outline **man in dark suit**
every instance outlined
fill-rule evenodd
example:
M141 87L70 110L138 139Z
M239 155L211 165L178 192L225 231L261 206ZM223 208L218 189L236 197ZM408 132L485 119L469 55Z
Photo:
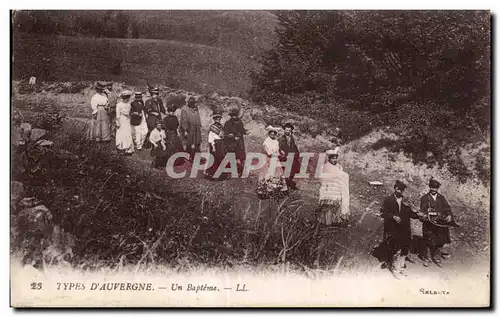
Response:
M163 104L163 102L159 97L159 88L155 87L155 88L150 89L151 99L146 100L145 107L147 114L147 119L148 133L145 139L149 139L149 135L152 130L156 128L157 122L162 122L162 114L166 116L166 110ZM148 147L153 146L149 144Z
M439 226L432 223L431 220L434 219L446 224L455 225L451 208L445 197L441 194L437 192L441 184L436 180L431 178L429 185L429 192L421 198L420 208L420 212L425 215L426 220L422 226L422 235L427 244L426 256L424 258L424 266L429 266L430 262L428 256L429 250L431 259L438 267L442 267L440 257L447 258L449 254L441 251L444 245L450 243L450 235L448 226Z
M148 132L146 121L145 112L145 105L142 96L142 92L137 91L139 92L135 92L135 99L131 104L130 117L130 121L132 129L132 134L136 149L141 150L144 144L145 139Z
M389 267L394 276L398 279L403 275L407 275L404 270L406 266L405 260L410 250L412 236L411 232L410 219L420 219L422 215L413 212L409 206L403 202L403 192L407 186L402 182L397 180L394 186L394 193L385 199L381 209L381 213L384 220L384 235L386 244L391 258L388 262Z
M281 161L286 161L289 154L292 153L293 155L293 159L291 168L289 176L285 174L285 180L288 187L295 190L298 189L294 180L293 181L295 174L299 173L300 169L299 150L295 142L293 135L294 126L290 123L283 124L284 134L279 140L279 144L280 150L284 153L284 157L281 158Z

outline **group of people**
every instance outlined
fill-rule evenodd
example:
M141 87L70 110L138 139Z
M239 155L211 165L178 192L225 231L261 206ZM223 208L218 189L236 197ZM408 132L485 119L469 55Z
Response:
M165 106L163 102L159 97L159 88L149 88L150 99L144 100L142 91L134 92L127 90L122 91L115 106L110 104L110 87L98 81L95 88L96 92L91 99L92 117L88 131L89 137L98 142L110 141L115 136L116 149L125 155L132 155L135 151L139 151L144 148L151 149L151 155L155 157L153 166L157 168L165 168L169 156L177 152L187 152L192 156L199 151L201 142L201 122L195 98L191 96L186 103L184 98L169 100ZM178 108L182 108L180 119L174 114ZM177 160L176 165L182 164L183 160Z
M153 167L164 169L169 157L178 152L187 152L191 161L200 148L202 137L202 124L195 97L167 100L166 109L159 95L159 88L152 88L149 92L151 97L144 101L142 92L121 91L114 112L108 98L110 92L105 84L97 83L96 94L91 98L92 118L90 134L95 141L110 141L113 131L113 120L116 127L115 136L117 149L127 155L144 148L151 148L151 155L155 157ZM398 180L394 186L394 193L384 200L381 211L384 221L384 244L388 252L387 264L396 278L406 275L406 260L412 244L412 237L410 219L418 219L423 222L423 238L426 243L426 251L422 258L424 265L428 266L432 262L441 267L441 259L450 255L441 249L450 242L449 227L456 225L450 206L444 196L438 193L440 183L434 179L430 179L429 192L422 197L419 211L413 211L411 207L403 201L403 195L406 185ZM269 198L272 192L285 195L291 190L298 189L293 177L301 171L300 152L293 136L294 126L290 123L286 123L281 127L267 126L267 136L262 145L262 150L268 160L259 174L259 182L257 193L261 199ZM322 173L318 207L316 213L319 226L326 227L347 225L349 214L349 176L339 163L339 147L343 142L340 130L336 128L332 142L337 146L326 152L327 161L322 168ZM240 109L235 106L229 110L229 119L222 124L223 111L214 107L207 137L208 147L214 159L213 164L205 170L205 177L212 180L224 180L227 175L216 173L227 153L233 153L236 159L238 173L241 177L246 157L244 137L247 133L240 116ZM281 162L287 161L292 157L290 173L284 176L285 165ZM176 160L174 165L184 164L184 160ZM180 109L180 121L175 113L178 108Z
M407 275L406 270L406 261L412 246L412 232L410 224L410 219L419 219L422 223L422 236L424 244L424 250L418 250L424 266L428 266L433 262L437 267L442 267L442 259L448 258L450 254L444 251L443 247L450 242L450 238L449 227L457 227L450 205L444 196L438 192L441 184L436 180L432 178L429 182L429 191L421 197L419 210L415 211L406 203L403 200L403 195L406 185L402 182L397 180L394 186L394 193L384 200L381 210L381 214L384 220L384 239L383 243L387 251L386 263L393 274L397 279Z

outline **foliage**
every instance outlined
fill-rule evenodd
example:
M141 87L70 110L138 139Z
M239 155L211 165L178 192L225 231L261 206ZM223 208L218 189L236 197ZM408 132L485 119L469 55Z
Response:
M251 93L253 99L317 118L326 119L348 130L347 139L354 139L376 127L389 126L397 133L403 136L399 145L391 147L396 151L403 150L414 158L415 162L442 162L449 150L469 142L476 134L487 134L489 130L489 93L490 82L489 69L490 17L487 11L284 11L277 14L281 26L277 30L279 40L275 48L263 53L261 70L252 74L253 87ZM451 168L458 173L461 168ZM364 115L358 115L357 111L363 111ZM461 164L449 162L454 166Z
M44 107L43 113L37 113L33 120L33 126L49 131L53 131L62 128L63 125L66 119L66 115L60 111L60 108L53 105Z

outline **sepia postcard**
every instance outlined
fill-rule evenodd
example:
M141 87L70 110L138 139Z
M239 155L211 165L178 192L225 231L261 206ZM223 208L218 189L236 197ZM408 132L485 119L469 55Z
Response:
M491 134L491 11L453 10L246 10L11 10L11 55L10 306L18 308L55 307L460 307L491 307Z

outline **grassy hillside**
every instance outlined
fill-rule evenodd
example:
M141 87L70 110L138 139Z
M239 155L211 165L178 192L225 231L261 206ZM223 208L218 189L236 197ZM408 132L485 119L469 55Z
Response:
M18 11L13 14L13 31L14 79L26 79L33 75L47 81L111 80L143 85L148 81L152 84L163 84L198 91L242 95L250 89L249 74L258 68L257 58L262 51L273 46L277 21L276 16L266 11L109 11ZM120 16L129 26L134 25L134 39L107 38L96 36L95 31L116 28Z
M172 40L207 45L224 48L247 55L255 55L260 53L261 49L271 49L275 36L274 31L277 24L276 15L266 11L229 11L211 10L207 11L195 10L156 10L143 11L137 10L124 11L116 10L108 10L62 11L18 11L14 13L14 31L52 35L85 36L157 39Z
M274 39L274 29L277 25L277 19L274 15L266 11L181 11L125 11L133 20L138 22L139 38L159 38L214 46L223 48L249 55L258 55L262 49L271 49Z
M216 91L220 93L241 95L250 89L249 72L256 69L258 65L256 61L250 57L227 49L198 44L193 44L175 41L136 39L98 39L79 37L55 36L24 34L15 34L13 41L13 74L15 79L26 79L33 75L44 81L112 80L145 86L147 80L151 84L162 84L202 92L211 92Z

